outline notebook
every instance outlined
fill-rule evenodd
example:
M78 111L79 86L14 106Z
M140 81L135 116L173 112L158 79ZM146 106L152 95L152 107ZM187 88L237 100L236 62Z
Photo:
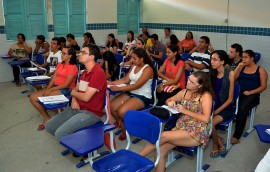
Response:
M45 104L51 104L62 103L69 102L69 98L68 100L64 95L57 95L53 96L48 96L42 97L38 97L39 101Z

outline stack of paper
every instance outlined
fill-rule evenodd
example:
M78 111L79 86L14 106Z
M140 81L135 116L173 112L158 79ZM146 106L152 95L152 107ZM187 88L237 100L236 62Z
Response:
M39 97L38 96L39 101L45 104L53 104L62 103L69 102L69 98L68 100L64 95L57 95L53 96Z
M40 75L42 76L35 76L27 77L26 80L31 81L39 81L52 79L50 77L45 75Z

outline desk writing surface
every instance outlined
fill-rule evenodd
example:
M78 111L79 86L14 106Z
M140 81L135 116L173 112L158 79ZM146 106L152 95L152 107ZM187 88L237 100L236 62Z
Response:
M255 128L261 141L265 143L269 143L270 145L270 136L266 131L266 129L270 129L270 125L267 125L259 124L255 126Z

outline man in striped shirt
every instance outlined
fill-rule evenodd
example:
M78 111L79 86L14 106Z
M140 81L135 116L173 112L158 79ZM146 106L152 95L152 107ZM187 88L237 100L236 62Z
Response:
M210 54L211 54L209 50L208 51L209 42L210 44L210 39L206 36L201 36L200 39L198 47L198 50L192 53L190 58L189 59L185 61L185 69L192 71L198 71L209 72L210 64Z

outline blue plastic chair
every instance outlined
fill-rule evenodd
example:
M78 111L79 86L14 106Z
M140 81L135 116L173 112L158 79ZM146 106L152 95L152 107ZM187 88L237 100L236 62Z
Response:
M231 118L227 119L228 120L223 121L217 125L217 128L218 130L227 131L227 137L225 142L226 148L225 146L226 152L226 153L221 156L224 157L226 156L228 151L231 147L232 145L230 141L231 137L232 129L232 125L233 121L235 118L238 112L238 105L240 92L240 88L239 84L235 84L234 89L234 99L233 97L235 104L235 111Z
M261 55L260 53L256 52L254 52L255 56L254 56L256 64L257 63L260 61Z
M188 60L191 56L191 54L187 53L182 53L181 55L181 59L184 61Z
M207 170L210 166L209 164L204 164L203 166L203 151L204 147L201 145L199 146L190 147L178 146L173 150L169 152L168 157L166 164L166 168L167 167L175 161L180 158L184 156L182 155L186 155L190 157L194 157L197 153L196 171L197 172L202 172ZM212 106L210 121L208 124L209 129L209 133L211 136L212 130L212 123L214 108L214 101L213 99ZM176 152L180 153L181 154L176 154Z
M105 157L100 159L93 162L92 167L95 170L100 172L115 171L126 171L130 172L141 171L141 172L146 171L150 171L157 166L160 159L160 148L159 146L161 130L161 124L158 118L148 113L140 111L129 110L125 115L124 120L124 124L126 128L126 133L128 142L127 147L111 154ZM152 161L143 156L129 150L130 146L130 135L136 136L144 139L151 143L156 145L157 158L156 158L155 162Z
M124 62L124 56L121 54L116 54L118 53L114 54L115 57L118 63L119 64L123 62ZM122 71L123 68L120 66L119 68L119 72L118 79L121 79L121 76L125 76L125 73L123 72Z
M71 151L77 154L78 155L83 156L89 154L91 154L91 156L87 155L90 157L98 157L106 155L110 153L109 151L106 151L99 153L95 150L103 146L104 139L103 141L100 137L97 137L97 132L101 132L102 138L104 134L104 132L110 131L110 135L114 135L113 134L112 130L116 127L113 125L108 125L110 116L108 108L108 102L109 100L107 95L107 91L105 95L104 107L106 116L106 120L104 122L102 121L97 122L96 124L81 128L72 134L62 138L60 141L60 145L61 144L67 148L68 149L61 152L63 156L67 155ZM89 158L76 164L76 167L79 168L91 161L91 158L89 160ZM97 148L93 151L92 149L93 145L97 145L93 147ZM93 140L98 141L98 144L97 142L93 142Z

